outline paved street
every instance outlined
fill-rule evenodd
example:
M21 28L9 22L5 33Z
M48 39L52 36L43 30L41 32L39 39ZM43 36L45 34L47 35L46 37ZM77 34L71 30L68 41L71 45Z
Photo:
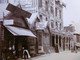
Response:
M36 57L32 58L32 60L80 60L80 52L74 53L76 52L71 53L70 51L64 51L66 52L54 53L48 54Z

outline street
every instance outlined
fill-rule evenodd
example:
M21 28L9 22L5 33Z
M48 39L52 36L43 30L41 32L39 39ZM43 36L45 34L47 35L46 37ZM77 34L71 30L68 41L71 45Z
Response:
M65 52L55 53L47 54L40 56L32 58L32 60L80 60L80 52L74 53L76 52L71 53L70 51L63 51Z

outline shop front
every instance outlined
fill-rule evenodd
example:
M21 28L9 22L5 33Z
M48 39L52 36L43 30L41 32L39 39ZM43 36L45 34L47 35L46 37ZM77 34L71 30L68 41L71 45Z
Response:
M37 37L29 30L24 28L13 26L4 26L4 32L5 36L4 34L5 38L5 42L4 40L5 44L3 44L4 46L3 50L8 52L5 53L6 60L7 59L12 57L15 58L20 58L18 57L22 58L25 58L24 53L24 51L28 50L26 51L30 52L29 51L28 47L29 49L28 45L28 41L27 43L28 39L28 35L30 37ZM11 50L11 54L10 52ZM10 53L10 54L9 55L9 53ZM11 57L11 55L12 55L12 56ZM8 58L8 56L9 56L9 57Z

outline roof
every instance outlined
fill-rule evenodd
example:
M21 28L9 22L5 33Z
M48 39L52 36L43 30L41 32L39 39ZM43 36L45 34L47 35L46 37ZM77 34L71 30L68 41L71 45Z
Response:
M8 3L2 3L4 4L0 4L0 18L3 18L3 13L4 11L4 16L5 16L10 13L10 12L6 10L6 8L8 5ZM16 6L19 4L15 3L16 4L12 4Z
M36 37L30 30L18 27L12 26L5 26L9 32L10 31L14 36L27 36Z
M31 13L24 10L20 8L9 3L6 9L12 13L16 16L19 17L26 17L30 18L31 14Z
M32 13L31 17L29 18L25 18L29 21L27 22L32 25L34 23L38 16L38 13Z

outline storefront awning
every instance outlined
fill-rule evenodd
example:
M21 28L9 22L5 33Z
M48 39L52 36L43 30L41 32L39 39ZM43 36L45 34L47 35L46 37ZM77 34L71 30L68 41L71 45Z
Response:
M30 30L18 27L10 26L5 26L9 32L10 31L14 36L27 36L36 37Z

